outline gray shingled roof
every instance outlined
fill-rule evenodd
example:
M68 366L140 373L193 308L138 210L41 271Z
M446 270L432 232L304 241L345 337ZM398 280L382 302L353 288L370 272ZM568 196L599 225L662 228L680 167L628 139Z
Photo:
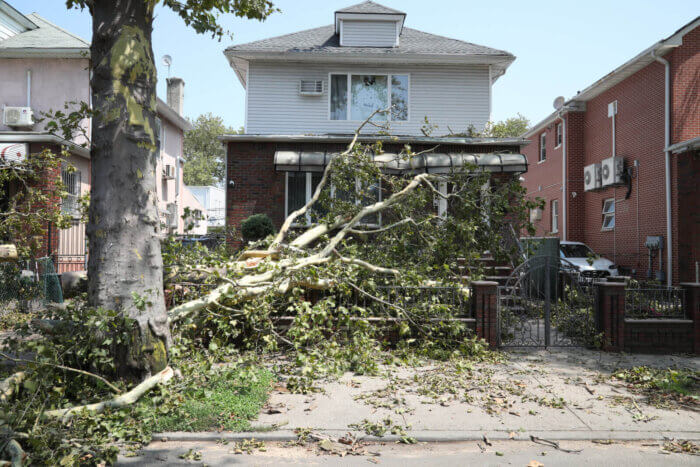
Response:
M398 14L405 15L405 13L394 9L389 8L384 6L368 0L364 2L341 9L336 11L336 13L355 13L378 14Z
M316 28L239 45L231 46L226 49L226 53L265 52L273 53L326 55L330 56L360 54L372 54L388 56L399 56L403 54L451 55L513 56L508 52L459 40L432 34L409 28L404 28L400 38L400 45L396 47L383 48L375 47L360 47L340 46L338 36L333 25Z
M21 33L4 40L0 42L0 51L10 51L13 49L34 49L39 50L62 49L89 50L90 44L81 38L69 32L46 20L35 13L26 16L29 20L36 24L38 28Z

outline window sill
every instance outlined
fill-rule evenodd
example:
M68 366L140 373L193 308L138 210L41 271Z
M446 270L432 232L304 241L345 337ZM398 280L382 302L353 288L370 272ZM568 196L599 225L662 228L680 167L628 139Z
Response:
M561 147L561 144L560 144L556 146L555 145L554 149L557 149Z
M614 227L612 228L601 228L601 232L611 232L615 230Z
M542 159L544 160L540 160L536 163L538 164L541 164L547 161L545 160L547 159Z

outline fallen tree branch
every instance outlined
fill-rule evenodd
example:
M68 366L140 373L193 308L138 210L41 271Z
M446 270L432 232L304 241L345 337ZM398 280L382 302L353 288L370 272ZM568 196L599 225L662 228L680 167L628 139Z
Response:
M28 376L26 372L21 371L11 375L7 378L0 382L0 402L4 402L8 400L12 396L15 391L15 387L22 383Z
M10 467L21 467L25 465L25 460L27 459L27 455L24 451L21 446L17 441L13 439L8 439L4 445L0 446L0 453L6 452L11 460Z
M166 382L172 378L174 374L173 369L169 366L160 372L148 378L128 392L110 400L86 405L54 410L45 412L45 416L59 418L69 418L76 413L85 410L92 412L99 413L108 408L120 408L135 403L139 398L158 384Z
M0 356L6 359L13 361L17 363L25 363L49 366L85 375L97 379L102 382L106 385L116 393L118 394L122 391L104 378L102 376L82 370L69 367L63 365L46 362L17 358L11 356L0 351Z

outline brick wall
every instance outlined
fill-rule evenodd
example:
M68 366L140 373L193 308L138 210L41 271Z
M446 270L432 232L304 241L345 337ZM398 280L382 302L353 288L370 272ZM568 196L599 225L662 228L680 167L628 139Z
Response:
M274 170L274 155L276 151L341 152L346 149L347 144L327 143L276 143L236 142L228 142L227 153L226 215L227 226L232 226L239 230L241 222L253 214L267 214L278 229L285 219L285 173ZM519 149L508 146L471 146L441 145L434 151L446 153L452 152L485 153L501 151L514 152ZM383 144L384 151L398 153L403 149L403 145L393 144ZM418 145L411 145L415 152L433 149L434 145ZM227 242L233 247L241 246L232 237Z
M647 250L644 245L647 235L662 235L668 244L666 229L664 143L664 65L654 62L587 102L585 112L567 112L567 240L584 241L595 251L621 265L634 270L638 279L647 277ZM694 262L698 260L700 220L698 201L698 153L671 156L673 280L694 280ZM700 27L683 36L683 44L665 56L671 64L672 96L672 144L700 136L700 78ZM549 232L551 199L561 199L561 151L553 150L555 119L548 126L530 137L532 143L523 149L531 164L524 183L530 197L539 196L547 200L542 220L536 224L538 236ZM607 115L607 104L615 100L619 103L616 118L616 155L624 158L626 167L632 169L632 188L628 198L627 186L605 188L592 192L583 192L583 166L599 162L612 155L612 121ZM602 232L602 210L604 199L616 199L616 229ZM547 135L547 162L538 164L539 136L544 130ZM654 262L654 272L660 268L658 255ZM667 270L665 250L662 267Z
M54 256L57 252L59 239L58 234L58 230L55 225L45 225L45 232L40 241L40 247L38 251L40 256ZM60 168L46 169L40 178L40 182L35 185L40 188L45 192L50 191L57 180L59 180L61 175ZM58 146L49 144L39 143L29 143L29 154L41 153L44 149L48 149L58 154L60 150ZM60 204L60 199L57 197L47 200L43 205L36 205L36 209L48 206L54 206Z

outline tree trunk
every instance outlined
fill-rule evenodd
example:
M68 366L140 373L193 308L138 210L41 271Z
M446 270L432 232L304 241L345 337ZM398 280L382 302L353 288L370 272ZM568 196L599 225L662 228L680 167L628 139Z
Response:
M156 202L156 166L158 147L155 121L156 115L156 76L151 41L154 2L139 0L95 0L91 8L93 19L93 38L91 47L93 104L97 114L93 120L91 162L91 197L88 230L90 253L88 267L88 299L91 306L121 311L135 320L132 337L126 352L119 356L119 370L122 375L137 379L160 372L167 366L168 347L171 341L163 293L161 248L158 236L159 224Z

